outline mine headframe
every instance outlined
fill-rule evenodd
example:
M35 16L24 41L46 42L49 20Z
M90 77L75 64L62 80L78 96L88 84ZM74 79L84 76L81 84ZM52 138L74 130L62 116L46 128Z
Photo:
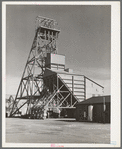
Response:
M55 20L39 16L36 19L36 26L35 35L30 52L26 63L22 77L16 94L15 101L16 104L13 104L12 110L10 115L12 116L16 115L16 113L23 108L27 109L26 110L26 114L28 115L30 113L33 106L44 98L43 95L46 90L48 93L48 89L44 84L43 80L43 76L46 66L45 67L45 62L47 55L47 53L57 53L57 49L56 44L58 37L60 31L56 28L57 23L56 22ZM16 106L17 108L14 107Z

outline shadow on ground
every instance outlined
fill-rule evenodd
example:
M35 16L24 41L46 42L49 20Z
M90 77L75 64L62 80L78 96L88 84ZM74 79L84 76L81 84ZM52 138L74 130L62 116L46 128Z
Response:
M77 122L82 123L80 122L87 123L93 123L98 124L96 123L101 124L110 124L108 123L99 122L87 121L78 121L74 120L76 119L72 120L67 119L69 120L64 119L66 120L62 119L58 120L60 119L54 121L68 122L68 123L71 122Z

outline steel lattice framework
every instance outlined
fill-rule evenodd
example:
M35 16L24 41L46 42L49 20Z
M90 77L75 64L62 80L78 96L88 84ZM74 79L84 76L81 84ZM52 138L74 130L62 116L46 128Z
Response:
M6 98L6 113L9 113L10 115L13 105L14 103L15 105L14 106L15 110L17 108L15 103L14 98L11 94L7 100Z
M35 35L31 49L26 63L22 77L17 91L14 103L12 108L11 115L12 116L18 112L24 105L27 105L26 115L27 113L27 115L31 113L31 109L38 103L41 101L39 100L43 100L45 92L48 92L48 88L44 85L43 76L46 66L45 67L45 62L47 54L48 53L57 53L57 49L56 44L58 36L60 31L57 28L56 30L57 24L55 20L39 16L36 19L36 28Z

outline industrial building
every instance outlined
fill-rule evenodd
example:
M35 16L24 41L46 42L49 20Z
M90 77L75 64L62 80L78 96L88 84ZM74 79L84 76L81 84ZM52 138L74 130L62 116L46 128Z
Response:
M87 100L86 100L82 102L77 103L76 108L76 120L79 121L96 122L105 123L110 123L110 110L111 105L110 102L111 104L110 96L100 96L98 97L92 97Z
M82 74L76 74L73 70L69 68L65 68L65 55L57 54L57 41L60 30L56 26L56 21L51 19L38 16L36 19L36 30L34 39L25 67L15 99L12 109L10 112L10 116L15 116L21 113L21 115L30 118L36 118L41 119L39 118L54 117L74 117L75 114L76 104L85 101L90 98L94 96L103 96L104 87L93 81L87 77Z

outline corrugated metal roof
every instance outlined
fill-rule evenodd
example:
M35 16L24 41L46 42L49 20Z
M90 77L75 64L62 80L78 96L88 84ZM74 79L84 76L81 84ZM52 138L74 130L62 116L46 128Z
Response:
M110 103L111 99L110 100L110 95L106 96L102 96L92 97L84 101L77 103L77 105L86 105L99 104L104 102L104 97L105 99L105 103Z

